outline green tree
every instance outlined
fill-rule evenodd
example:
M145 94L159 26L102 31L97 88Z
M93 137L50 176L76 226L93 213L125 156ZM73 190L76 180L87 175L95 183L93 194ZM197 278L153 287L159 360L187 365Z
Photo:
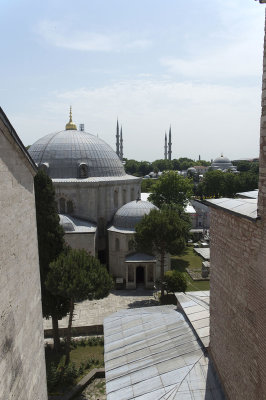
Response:
M43 316L46 318L52 317L54 348L57 352L60 347L60 341L58 329L58 319L66 315L69 309L69 302L64 297L52 295L45 287L45 282L49 269L49 264L58 257L58 256L64 249L64 232L59 223L59 217L57 213L54 188L51 180L46 173L39 170L34 179L35 192L36 212L38 239L39 258L40 268Z
M167 294L170 293L181 292L185 292L187 288L187 281L185 277L181 272L174 270L170 271L167 271L164 276L164 280L166 288Z
M67 332L66 351L66 356L65 365L69 363L70 348L72 323L75 303L87 299L91 300L104 298L108 295L113 285L113 282L105 266L101 265L98 259L88 254L85 250L69 249L67 252L61 253L57 259L50 264L50 269L46 279L46 288L55 296L59 295L67 299L70 305L69 312L69 319Z
M193 183L187 178L185 178L177 173L176 171L170 171L163 174L157 181L155 185L151 187L151 195L149 196L149 200L158 207L161 208L165 204L175 204L179 205L183 207L186 205L188 198L192 195L193 191Z
M149 214L144 216L140 222L135 226L134 245L136 250L147 252L149 254L159 254L160 260L161 293L163 297L164 294L164 264L167 253L178 254L185 248L189 233L190 225L189 217L185 215L181 207L177 208L174 207L164 206L161 210L155 209L151 210Z
M126 160L125 167L125 169L126 173L130 174L134 174L138 173L139 166L139 162L135 160L131 159L130 160Z
M164 171L171 170L173 169L171 160L159 159L152 162L152 166L153 172L156 169L161 172Z
M148 174L152 171L152 167L150 163L146 161L141 161L139 164L137 173L138 172L140 176L144 176Z
M217 198L221 196L224 190L224 175L225 175L222 171L218 170L214 170L212 171L208 171L205 175L201 185L202 192L205 196L209 197L213 196Z

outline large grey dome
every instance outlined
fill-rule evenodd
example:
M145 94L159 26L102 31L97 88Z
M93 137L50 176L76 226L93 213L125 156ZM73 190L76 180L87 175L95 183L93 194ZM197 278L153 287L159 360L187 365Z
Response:
M147 201L136 200L128 203L121 207L115 214L113 222L113 226L118 229L125 229L134 230L137 223L141 221L141 219L153 209L157 209L157 207L151 203Z
M68 130L70 129L46 135L37 141L29 148L29 152L34 161L40 168L45 169L51 178L80 178L97 177L120 176L125 175L124 168L118 156L109 145L97 137L84 131L72 130Z

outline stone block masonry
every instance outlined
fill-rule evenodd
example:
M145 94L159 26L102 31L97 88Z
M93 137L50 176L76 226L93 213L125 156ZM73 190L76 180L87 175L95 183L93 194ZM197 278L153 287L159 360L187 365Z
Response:
M252 220L232 214L222 209L211 209L211 256L212 274L210 284L211 299L210 304L210 351L226 391L229 399L236 400L258 400L266 398L266 343L265 339L266 327L266 301L265 297L266 289L266 227L265 222L258 220Z
M15 139L16 135L5 116L0 108L0 208L1 214L0 237L0 385L0 400L47 400L46 378L43 339L43 332L38 252L33 177L35 173L34 167L27 158L26 152Z

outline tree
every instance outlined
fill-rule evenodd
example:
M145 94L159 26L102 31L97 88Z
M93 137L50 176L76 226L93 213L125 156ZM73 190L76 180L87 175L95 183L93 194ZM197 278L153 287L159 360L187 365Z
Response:
M181 272L174 270L170 271L167 271L164 276L164 280L166 287L167 294L171 292L171 293L180 292L185 292L187 288L187 281L185 277Z
M174 207L164 206L161 210L155 209L151 210L149 214L144 216L140 222L135 226L134 245L136 250L147 252L151 254L159 254L160 260L161 295L164 296L164 287L163 283L164 279L164 261L167 253L178 254L185 248L189 233L190 225L189 217L184 213L181 207Z
M185 178L177 173L176 171L170 171L163 174L158 180L155 185L151 187L151 195L149 196L149 200L158 207L161 208L163 204L175 204L179 205L183 207L186 205L188 199L193 193L193 183L187 178Z
M224 175L225 173L219 170L212 170L214 171L209 171L206 173L202 182L202 193L206 196L208 197L213 196L217 198L221 196L224 190Z
M50 269L46 279L46 288L55 296L61 296L68 300L70 305L69 312L69 319L67 332L66 355L65 366L69 363L70 348L72 323L75 303L87 299L91 300L104 298L108 295L113 285L112 279L109 275L105 266L101 265L98 259L88 254L85 250L69 249L67 252L61 253L57 259L50 264Z
M159 171L163 172L162 171L172 170L173 169L171 160L159 159L152 162L152 166L153 172L156 167Z
M45 172L39 170L34 179L35 193L36 211L38 242L41 284L42 300L42 304L43 316L46 318L52 317L53 334L54 344L54 348L57 352L60 347L60 341L58 329L58 319L66 315L69 309L69 301L60 296L54 296L45 288L45 282L49 269L49 264L58 257L58 256L64 249L64 232L59 223L59 217L57 213L54 188L51 180Z

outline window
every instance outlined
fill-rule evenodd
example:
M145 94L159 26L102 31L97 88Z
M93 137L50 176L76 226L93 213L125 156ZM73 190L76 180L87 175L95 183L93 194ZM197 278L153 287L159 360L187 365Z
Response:
M39 165L39 170L41 170L45 172L46 173L48 173L49 165L48 163L42 163L40 164Z
M148 280L149 282L153 282L154 280L154 268L152 264L148 265Z
M131 188L131 201L135 200L135 193L134 188Z
M67 214L69 214L73 213L73 204L71 200L70 200L68 201L67 202Z
M65 200L64 198L60 198L59 201L59 213L65 214L66 209L65 209L66 207Z
M128 282L132 282L130 283L134 282L134 267L131 265L129 265L128 268Z
M82 163L79 165L78 172L78 176L80 179L84 179L88 177L88 165L84 163Z
M118 251L120 250L120 243L118 238L116 238L115 241L115 250Z
M127 200L126 202L126 189L123 189L123 204L126 204Z
M114 207L117 208L118 208L118 192L116 189L114 192Z

